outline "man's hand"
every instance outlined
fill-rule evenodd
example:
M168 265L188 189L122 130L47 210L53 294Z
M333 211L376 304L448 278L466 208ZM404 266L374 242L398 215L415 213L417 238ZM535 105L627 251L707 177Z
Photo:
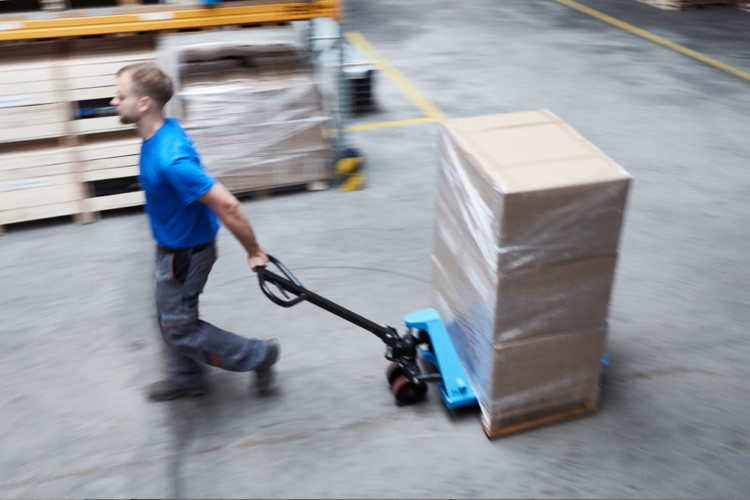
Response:
M259 249L259 250L248 258L250 267L253 271L257 272L258 267L264 267L268 265L269 261L268 257L263 251Z

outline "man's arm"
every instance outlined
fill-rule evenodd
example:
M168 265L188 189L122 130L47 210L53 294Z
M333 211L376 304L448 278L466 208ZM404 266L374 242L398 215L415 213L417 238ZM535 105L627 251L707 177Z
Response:
M217 181L204 195L198 198L199 201L211 207L224 224L233 234L247 251L251 269L255 271L257 267L268 265L268 258L259 245L252 228L242 209L241 205L235 196L226 189L222 184Z

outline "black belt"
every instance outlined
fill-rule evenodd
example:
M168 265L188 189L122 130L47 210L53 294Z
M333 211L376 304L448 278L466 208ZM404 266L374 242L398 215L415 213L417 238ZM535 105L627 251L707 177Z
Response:
M175 249L171 248L158 244L158 247L165 252L174 254L186 252L194 254L204 250L214 244L213 240L206 243L190 247Z

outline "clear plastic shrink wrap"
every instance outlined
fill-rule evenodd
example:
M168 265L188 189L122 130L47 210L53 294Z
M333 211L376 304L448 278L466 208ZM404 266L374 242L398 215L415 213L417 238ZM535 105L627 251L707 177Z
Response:
M329 146L323 135L323 126L330 119L325 115L317 84L294 46L281 43L214 43L190 46L181 50L179 67L181 86L179 96L183 107L184 123L196 145L207 170L235 191L303 183L327 179L330 160Z
M601 355L605 346L608 309L626 200L631 180L630 175L549 111L533 111L455 120L441 124L433 261L434 302L448 329L480 401L485 421L584 398L598 393Z

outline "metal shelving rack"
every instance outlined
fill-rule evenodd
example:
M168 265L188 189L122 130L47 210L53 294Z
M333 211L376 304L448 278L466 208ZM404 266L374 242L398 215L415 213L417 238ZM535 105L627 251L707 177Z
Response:
M347 87L344 74L345 53L346 43L344 38L345 0L280 0L230 1L218 3L207 3L214 0L203 0L204 3L184 5L132 5L87 9L77 9L58 11L39 11L28 13L0 15L0 49L5 42L18 42L98 35L153 32L172 30L183 30L216 27L308 21L306 40L308 54L312 54L312 43L315 38L313 20L317 18L333 18L338 25L336 45L339 54L337 72L338 100L333 112L335 125L334 158L336 163L359 153L349 147L345 135L346 122L349 115L348 110ZM331 179L335 177L337 170L335 164L331 173Z
M149 5L49 12L45 11L26 14L9 14L0 16L0 41L51 39L65 37L198 28L222 26L300 21L323 17L335 18L343 23L340 13L343 7L342 0L312 0L306 1L269 3L247 2L234 2L210 6L200 5Z

